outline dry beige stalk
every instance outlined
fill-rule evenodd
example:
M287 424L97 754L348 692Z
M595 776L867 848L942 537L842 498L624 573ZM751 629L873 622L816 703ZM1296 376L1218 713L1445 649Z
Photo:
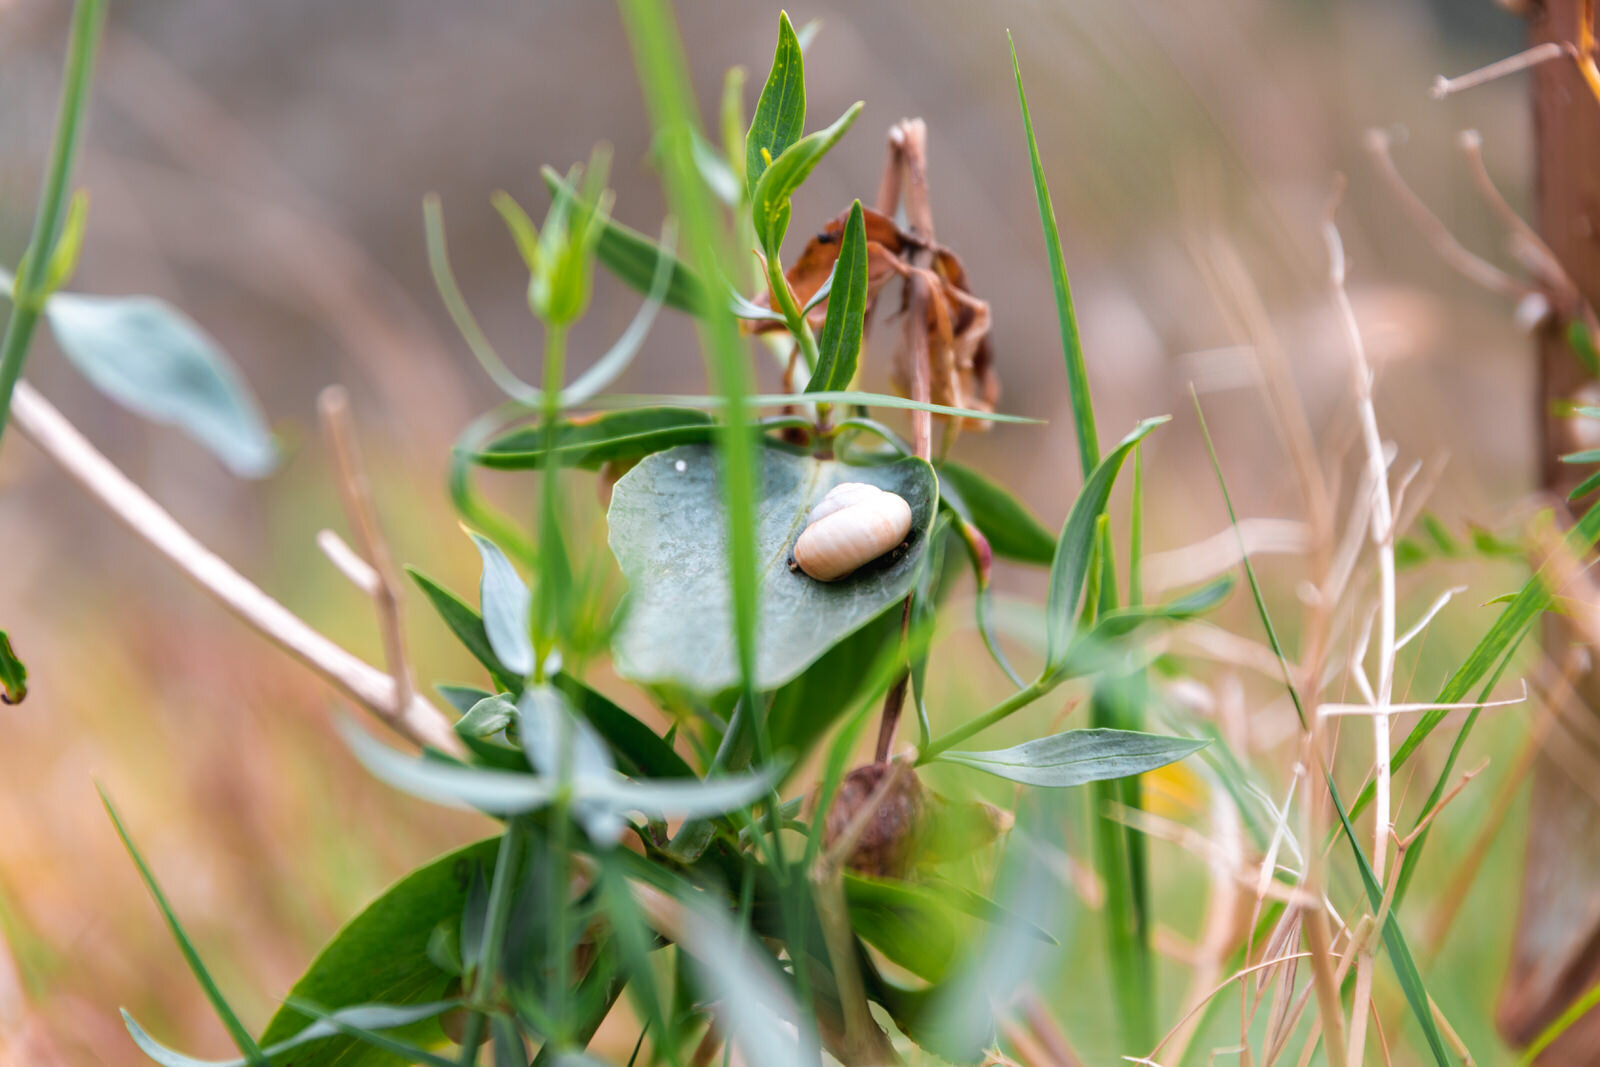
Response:
M11 413L18 430L114 516L242 620L302 662L359 705L412 742L457 755L465 751L445 714L416 692L403 707L396 704L397 689L393 677L341 648L280 604L204 545L102 454L46 400L25 382L18 382Z

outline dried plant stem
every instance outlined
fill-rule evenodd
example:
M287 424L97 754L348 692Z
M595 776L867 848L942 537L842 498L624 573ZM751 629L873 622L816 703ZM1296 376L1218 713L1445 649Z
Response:
M1387 466L1372 399L1372 373L1345 284L1345 257L1331 207L1323 228L1329 256L1329 282L1351 355L1357 402L1372 488L1371 535L1379 563L1379 608L1378 679L1373 720L1375 779L1373 873L1379 884L1383 884L1392 829L1391 796L1391 748L1389 707L1392 702L1396 640L1396 596L1393 516L1387 478ZM1374 953L1370 948L1359 955L1347 1061L1350 1067L1360 1067L1363 1058L1367 1010L1370 1000Z
M397 716L410 704L414 688L406 655L398 582L390 550L378 520L369 482L356 440L348 392L341 386L329 386L319 395L318 406L325 433L332 448L339 477L339 489L348 520L357 537L361 553L372 569L377 582L370 590L377 610L384 643L386 665L395 684L392 709Z
M1508 203L1488 172L1482 152L1482 136L1477 130L1466 130L1460 134L1458 143L1468 163L1469 172L1481 197L1509 232L1511 251L1530 272L1540 280L1550 294L1551 304L1569 317L1580 303L1575 283L1544 240Z
M1029 989L1021 998L1020 1004L1028 1029L1046 1054L1046 1062L1058 1067L1080 1067L1082 1061L1069 1044L1060 1026L1046 1009L1036 993Z
M1546 42L1453 78L1438 76L1430 92L1434 99L1442 99L1449 95L1485 84L1506 76L1552 60L1576 55L1575 49L1568 43Z
M891 128L887 137L888 155L878 194L878 208L882 214L892 214L904 195L909 231L922 243L907 256L912 268L925 268L932 256L933 224L926 170L926 125L921 119L905 119ZM906 277L907 308L903 326L911 370L910 392L913 400L926 404L931 400L931 370L929 346L925 325L932 295L923 270L911 270ZM909 663L887 693L881 716L875 759L880 763L888 759L903 705L910 674ZM924 409L911 412L913 452L920 458L931 461L932 415ZM900 643L905 647L914 593L904 601Z
M1380 175L1390 186L1401 206L1441 259L1470 280L1486 289L1519 301L1536 292L1532 288L1474 254L1461 245L1445 225L1409 186L1396 167L1390 152L1390 138L1384 131L1375 129L1367 133L1366 144L1378 167Z
M405 706L397 708L395 682L391 676L341 648L260 589L193 536L166 511L99 452L69 421L25 382L19 382L12 406L16 427L104 507L237 616L317 673L339 690L410 741L457 755L465 751L445 715L416 692Z

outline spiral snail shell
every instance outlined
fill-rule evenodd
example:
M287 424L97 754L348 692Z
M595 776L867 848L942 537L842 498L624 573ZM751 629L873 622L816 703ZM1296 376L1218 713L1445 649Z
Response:
M866 483L848 482L834 486L809 513L807 525L796 541L793 551L794 563L808 576L821 582L832 582L845 577L900 545L910 532L912 521L911 507L901 496Z

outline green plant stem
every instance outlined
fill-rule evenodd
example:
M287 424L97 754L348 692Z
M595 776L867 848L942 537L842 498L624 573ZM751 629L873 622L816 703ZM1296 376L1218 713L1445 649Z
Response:
M509 819L500 843L489 897L477 972L470 995L471 1010L464 1029L460 1064L467 1065L474 1063L487 1021L487 1016L514 893L515 868L519 862L526 830L520 818Z
M798 344L806 363L807 374L814 372L820 358L817 342L802 311L796 302L792 291L782 271L782 265L775 251L767 261L768 283L774 305L784 317L787 328Z
M74 11L56 129L50 161L41 192L32 235L13 282L13 311L0 344L0 442L7 426L12 395L23 370L46 293L40 285L57 239L91 79L96 41L104 18L105 0L79 0Z
M559 599L567 592L559 586L564 576L556 574L556 562L561 553L559 542L561 534L557 510L559 465L555 453L558 431L557 421L560 413L560 393L564 375L567 329L564 325L547 324L545 331L542 420L544 457L541 474L541 498L538 549L541 568L539 591L541 607L537 615L541 627L548 626L551 630L537 635L538 662L534 665L536 681L544 681L545 663L558 636L560 618Z
M982 715L932 741L918 757L917 766L924 765L943 753L984 730L998 723L1017 711L1042 697L1055 688L1058 683L1056 678L1046 675L1013 694L1001 703Z

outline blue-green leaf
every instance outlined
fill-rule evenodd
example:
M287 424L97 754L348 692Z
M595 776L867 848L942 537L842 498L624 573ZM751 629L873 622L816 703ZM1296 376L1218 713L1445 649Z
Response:
M1209 744L1207 740L1158 735L1135 731L1111 729L1082 729L1067 731L996 751L947 751L939 759L971 767L1018 783L1055 788L1062 788L1141 774L1184 758Z
M365 1004L330 1012L289 1038L263 1048L264 1055L274 1058L312 1042L347 1034L354 1030L373 1033L411 1027L435 1018L461 1004L456 999L411 1005ZM168 1048L152 1038L125 1009L122 1014L126 1027L137 1045L150 1059L163 1067L247 1067L246 1059L207 1060L190 1057ZM353 1040L341 1046L336 1042L294 1059L294 1067L310 1067L333 1062L327 1055L331 1051L345 1067L358 1061L347 1054L358 1047ZM414 1050L419 1057L434 1058L424 1050Z
M487 640L498 660L513 673L524 677L534 670L535 654L529 630L529 622L532 599L526 584L499 547L480 534L473 532L469 534L480 552L483 566L480 582L480 603Z
M236 475L259 478L274 469L278 453L264 420L243 379L216 343L185 315L162 300L149 297L103 297L58 292L45 303L45 313L61 350L90 382L120 404L153 421L175 425L215 454Z

